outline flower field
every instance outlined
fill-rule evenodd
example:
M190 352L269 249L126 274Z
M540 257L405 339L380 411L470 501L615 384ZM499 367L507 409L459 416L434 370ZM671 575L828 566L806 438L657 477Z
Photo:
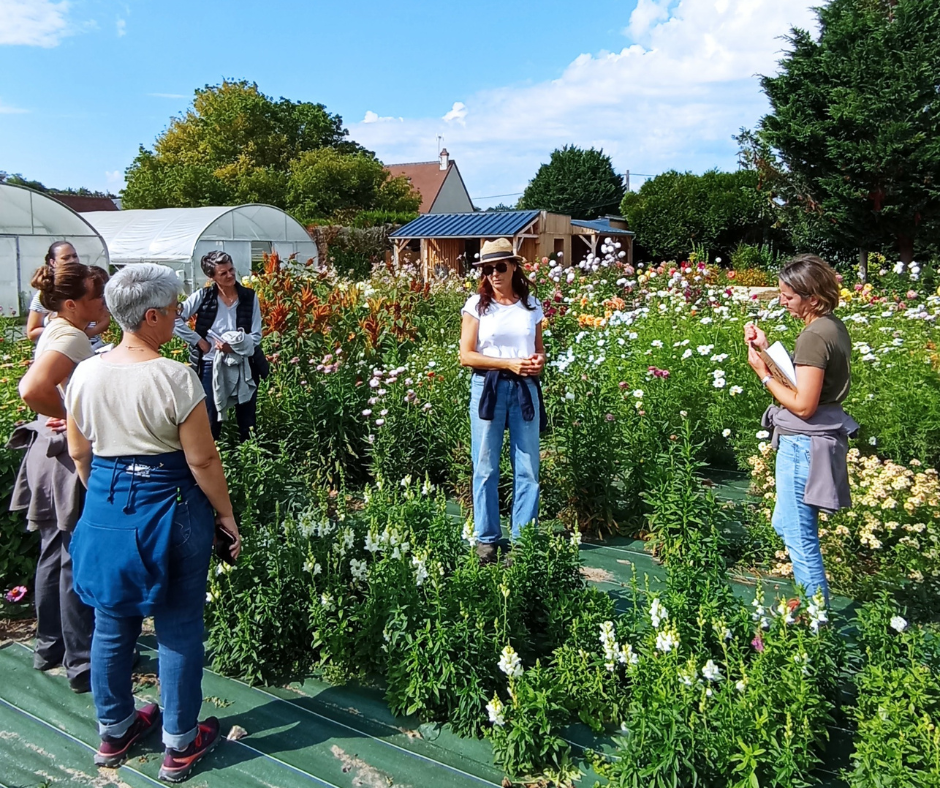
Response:
M246 545L237 567L213 566L207 614L216 669L258 684L316 671L337 684L354 679L382 686L392 711L448 723L461 735L489 737L497 763L515 780L544 774L564 783L589 764L605 786L797 786L817 783L831 729L854 731L854 755L842 774L851 786L936 785L940 777L934 624L940 568L940 352L937 348L940 298L919 272L889 269L875 286L846 285L841 315L854 339L853 386L846 408L863 427L849 459L855 507L821 522L824 553L834 591L864 603L849 621L824 608L820 600L774 598L757 584L743 600L729 581L729 571L787 574L787 557L768 520L773 503L773 456L758 423L769 399L747 365L742 326L752 319L791 348L799 329L767 294L739 287L734 276L696 261L634 269L623 264L616 243L604 243L601 255L569 268L548 259L528 264L545 308L548 363L543 383L550 430L542 436L542 523L526 529L509 566L480 566L466 519L470 480L468 397L470 373L457 365L460 307L477 283L456 277L424 284L410 271L376 270L367 282L345 281L329 270L271 260L249 281L261 300L272 375L261 387L258 439L237 447L223 436L223 456ZM591 542L616 534L642 537L666 571L662 584L636 573L616 599L586 579L581 561ZM4 518L0 586L29 586L29 542ZM721 503L707 480L713 469L751 474L752 496L742 504ZM9 377L0 382L5 427L20 417L14 384L29 348L7 341ZM604 745L595 752L574 750L565 733L573 723L588 726ZM11 481L18 456L2 452L4 480ZM501 494L510 498L508 457Z

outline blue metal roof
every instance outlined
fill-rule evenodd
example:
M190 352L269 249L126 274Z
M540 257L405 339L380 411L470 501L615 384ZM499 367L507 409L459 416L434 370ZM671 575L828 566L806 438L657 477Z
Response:
M447 214L429 214L423 215L390 234L391 238L484 238L511 237L522 230L540 215L538 210L518 211L482 212Z
M611 227L609 219L599 219L595 220L571 220L572 226L576 226L594 230L602 234L626 236L632 236L636 234L631 231L619 228Z

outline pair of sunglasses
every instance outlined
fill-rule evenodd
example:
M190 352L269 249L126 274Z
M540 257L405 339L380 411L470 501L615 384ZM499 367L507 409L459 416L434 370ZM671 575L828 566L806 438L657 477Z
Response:
M499 262L494 265L492 264L482 265L482 274L487 277L492 275L495 271L503 274L507 272L508 268L508 263L504 262Z

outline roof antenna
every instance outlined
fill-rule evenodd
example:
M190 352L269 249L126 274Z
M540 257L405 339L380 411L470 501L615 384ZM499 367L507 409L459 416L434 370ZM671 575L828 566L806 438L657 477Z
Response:
M442 146L443 136L441 135L437 135L438 151L438 153L439 157L442 149Z

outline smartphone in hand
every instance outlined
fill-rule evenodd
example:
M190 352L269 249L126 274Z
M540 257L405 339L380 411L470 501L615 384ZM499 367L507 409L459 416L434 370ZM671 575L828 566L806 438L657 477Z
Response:
M215 552L217 557L226 564L235 565L237 559L232 556L231 549L234 545L236 541L235 537L220 525L216 523L215 532Z

